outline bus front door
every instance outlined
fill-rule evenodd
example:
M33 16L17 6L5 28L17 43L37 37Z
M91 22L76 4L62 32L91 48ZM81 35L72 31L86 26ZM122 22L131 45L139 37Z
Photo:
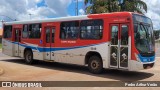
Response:
M20 49L21 35L21 29L17 29L19 28L15 29L14 30L14 41L15 39L14 48L14 56L20 56L20 52L21 54Z
M130 39L129 34L129 25L127 24L111 24L110 31L111 29L111 35L110 33L111 37L110 52L110 68L126 69L128 69L128 61L130 57L128 56L130 55L129 52L129 42L130 40L129 37Z
M55 38L55 27L45 27L45 42L46 42L44 55L44 59L47 60L55 60L54 49L55 44L54 46L55 39L54 36Z

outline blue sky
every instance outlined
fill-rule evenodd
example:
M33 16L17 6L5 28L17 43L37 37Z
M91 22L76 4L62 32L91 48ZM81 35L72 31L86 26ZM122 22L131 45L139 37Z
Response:
M70 16L75 16L76 14L75 12L76 12L75 6L76 7L76 0L72 0L72 2L69 4L69 6L66 8L68 13ZM85 9L85 6L83 0L79 0L79 2L78 2L78 13L79 15L82 15L82 13L79 11L81 9L82 10L83 9L84 10ZM47 5L45 4L45 0L42 0L41 2L37 3L37 7L43 7L43 6L46 6L47 7ZM54 16L52 16L54 18ZM56 17L56 16L55 17ZM58 16L57 16L58 17ZM49 18L50 18L50 17Z
M31 19L36 19L53 18L60 17L71 16L75 16L75 10L76 0L0 0L0 7L2 7L2 9L0 9L0 15L5 15L12 18L12 19L21 20L26 20L30 19L29 13L30 15L31 13ZM83 9L85 8L84 1L85 0L78 0L78 11L79 15L85 14L84 13ZM8 18L0 16L0 19L5 19L7 21L11 21Z
M76 14L75 15L75 10L76 2L75 1L77 0L73 1L75 0L72 0L71 4L67 7L68 14L71 16L75 16ZM78 4L78 9L84 9L85 7L84 2L81 0ZM42 2L37 3L37 7L39 7L48 6L45 4L45 0L40 1ZM81 15L81 13L79 12L77 13Z
M75 16L75 0L0 0L0 15L5 15L13 19L16 19L22 21L22 20L39 19L54 18L58 17ZM154 29L160 29L160 10L159 8L160 0L142 0L147 3L148 8L148 12L145 15L152 19L154 27ZM84 4L84 0L77 0L79 1L78 6L79 6L78 8L79 10L78 11L79 15L83 15L84 13L85 6ZM10 21L10 19L6 17L2 16L0 16L0 20ZM31 14L31 19L29 15L29 14ZM1 27L2 27L1 23L0 26Z
M76 2L72 1L72 2L67 9L69 10L67 10L69 14L69 15L74 16L75 16L75 8ZM85 7L84 2L79 2L78 5L78 9L85 9ZM79 15L81 15L80 11L79 13L78 11Z

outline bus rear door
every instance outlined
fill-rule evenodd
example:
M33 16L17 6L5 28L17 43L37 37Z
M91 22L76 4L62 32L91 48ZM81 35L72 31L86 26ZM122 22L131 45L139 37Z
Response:
M54 50L55 44L54 45L55 41L55 27L50 27L52 26L48 27L45 27L45 42L46 42L45 46L44 59L47 60L55 60Z
M20 52L21 54L20 49L21 35L21 29L19 28L14 28L14 41L15 39L14 46L14 56L20 56Z
M129 24L111 24L110 27L110 33L111 37L110 35L111 40L110 51L110 68L124 69L128 69L128 61L130 57L129 54L130 56L129 51L130 53L129 46L129 40L130 42L129 35Z

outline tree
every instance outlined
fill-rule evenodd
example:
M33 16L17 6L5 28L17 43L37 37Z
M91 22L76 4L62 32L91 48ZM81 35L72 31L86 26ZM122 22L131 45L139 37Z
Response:
M147 12L147 4L144 2L140 0L124 0L124 2L120 5L121 7L121 11L125 11L136 12L143 14L145 13L143 12Z
M119 8L118 1L116 0L85 0L84 2L86 6L87 6L85 10L87 14L101 13L116 12L117 10L120 11L120 6Z
M154 30L155 39L159 39L160 34L160 30Z
M86 14L102 13L116 12L120 11L124 11L137 12L143 14L145 10L146 13L147 11L147 7L146 3L140 0L85 0L84 3L86 5L85 12L86 10ZM124 2L121 2L122 1Z

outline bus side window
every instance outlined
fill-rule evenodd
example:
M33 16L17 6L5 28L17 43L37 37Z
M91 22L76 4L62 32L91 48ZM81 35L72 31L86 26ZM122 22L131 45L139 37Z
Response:
M103 33L102 35L103 29L103 20L99 19L94 19L96 20L82 20L80 26L80 31L81 33L80 38L83 39L98 40L102 39Z
M37 39L41 38L41 24L30 24L29 27L29 38L32 38Z
M78 38L79 28L79 22L77 21L72 21L68 22L62 22L60 26L61 30L60 31L60 38L63 39L77 39Z
M10 25L8 26L4 26L4 38L11 38L12 36L12 26Z
M23 29L22 36L24 38L28 38L28 25L23 25Z
M66 34L65 29L61 27L61 30L60 33L61 31L60 36L61 39L65 39Z

